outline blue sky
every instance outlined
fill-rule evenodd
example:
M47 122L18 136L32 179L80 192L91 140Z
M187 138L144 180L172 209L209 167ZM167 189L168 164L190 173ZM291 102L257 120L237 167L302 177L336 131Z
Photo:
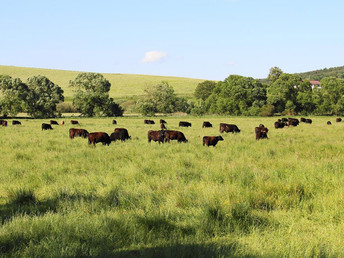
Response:
M111 1L69 1L1 0L0 19L0 65L6 65L110 73L123 73L174 76L218 80L222 80L232 74L262 78L266 77L271 67L276 66L289 73L301 72L344 65L344 1L308 1L233 0L165 1L143 0Z

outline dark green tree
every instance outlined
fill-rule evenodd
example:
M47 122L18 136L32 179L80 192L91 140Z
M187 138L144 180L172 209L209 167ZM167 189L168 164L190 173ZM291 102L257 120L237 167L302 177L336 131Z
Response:
M82 114L86 116L91 117L95 115L114 116L123 116L123 109L110 98L108 93L110 89L111 85L109 81L101 74L97 73L79 73L74 80L70 81L69 86L74 88L75 92L73 100L73 104Z
M297 97L296 102L297 100L296 111L298 113L305 114L312 114L316 107L316 105L313 98L314 95L311 84L308 80L303 80L298 87L297 92Z
M268 78L270 82L270 83L274 83L283 73L283 71L278 67L271 67L269 71Z
M35 118L46 118L55 116L56 109L56 105L60 102L64 100L63 91L59 86L50 81L47 77L43 76L34 76L27 79L27 84L28 90L26 100L26 107L27 113Z
M321 109L329 111L333 114L338 114L336 115L344 114L344 105L343 107L344 102L343 98L344 92L344 79L340 78L330 77L326 77L328 78L323 78L321 81L321 88L320 90L322 94L322 97L323 103L321 103Z
M194 95L197 99L200 99L204 101L212 94L212 92L216 85L216 82L208 80L205 81L198 84L195 90Z
M14 116L21 112L25 111L25 105L28 92L28 88L26 84L25 84L18 78L14 78L14 79L7 75L0 75L0 111L5 115L10 115Z

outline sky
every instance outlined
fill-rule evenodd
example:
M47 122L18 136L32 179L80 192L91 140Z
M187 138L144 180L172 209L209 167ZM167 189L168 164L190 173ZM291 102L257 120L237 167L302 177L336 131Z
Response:
M258 78L266 78L271 67L277 66L287 73L296 73L344 65L344 1L334 0L321 1L299 0L280 1L264 0L173 0L128 0L114 1L62 0L57 1L19 0L0 0L0 65L6 65L79 71L173 76L214 80L223 80L233 74Z

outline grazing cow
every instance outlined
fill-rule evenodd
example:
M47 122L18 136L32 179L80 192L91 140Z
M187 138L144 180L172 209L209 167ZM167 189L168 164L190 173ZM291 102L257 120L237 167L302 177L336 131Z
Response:
M163 130L155 131L151 130L149 131L148 132L148 142L150 143L152 140L156 142L157 140L160 145L160 143L164 143L165 139L165 131Z
M204 121L202 127L203 128L207 128L212 127L212 124L210 122L206 121Z
M192 126L191 123L183 121L180 121L179 123L179 127L191 127Z
M69 131L69 135L70 139L74 139L74 137L80 137L87 138L89 134L89 132L87 130L83 129L74 128L70 128Z
M71 124L78 124L80 123L76 120L71 120L71 122L70 120Z
M1 120L1 125L3 126L7 126L8 124L8 122L4 120Z
M60 125L64 125L65 123L66 122L62 121L61 120Z
M21 125L21 122L17 120L13 120L12 123L12 125Z
M215 147L218 142L218 141L222 141L225 140L221 137L223 136L204 136L203 139L203 146L205 145L209 147L209 146L213 146Z
M112 120L112 124L117 124L117 121L116 120Z
M161 130L166 130L167 129L164 123L160 123L160 126Z
M237 125L232 124L220 123L220 133L226 132L226 133L230 132L235 133L239 133L240 131L240 130L237 126Z
M312 119L307 119L306 118L305 123L312 124Z
M124 141L130 139L131 139L131 138L128 133L128 130L124 128L115 128L114 132L110 135L110 140L113 141L119 140Z
M161 119L160 120L160 124L165 123L167 123L165 120Z
M171 130L166 130L164 131L165 135L165 140L170 143L170 140L177 140L179 144L180 143L183 142L187 143L188 141L185 137L183 133L179 131Z
M300 120L300 122L304 122L305 123L306 122L306 118L301 117Z
M295 126L299 125L299 120L295 118L288 118L288 126Z
M288 122L288 119L286 118L282 118L282 120L281 118L282 122Z
M50 125L59 125L57 121L53 120L50 120Z
M144 120L144 124L154 124L156 123L152 120Z
M281 121L277 121L274 123L274 127L277 129L280 128L284 128L286 125L287 124Z
M341 122L343 120L340 118L336 118L336 122Z
M269 131L268 128L264 127L255 127L256 140L262 139L266 139L264 138L268 139L267 132Z
M53 130L52 126L50 125L52 124L42 123L42 127L41 125L42 129L42 131L45 130Z
M329 121L327 121L327 125L331 125L332 123Z
M110 138L108 134L104 132L92 132L94 133L89 133L88 138L88 144L93 144L95 147L96 143L97 143L101 142L103 145L107 145L109 146L111 142Z

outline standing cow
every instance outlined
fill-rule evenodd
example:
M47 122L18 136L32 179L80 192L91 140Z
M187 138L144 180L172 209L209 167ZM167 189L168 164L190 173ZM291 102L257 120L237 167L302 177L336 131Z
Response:
M57 121L53 120L50 120L50 124L53 125L59 125Z
M264 139L268 139L267 132L269 131L268 128L264 127L255 127L256 140Z
M80 137L87 138L89 134L89 132L87 130L83 129L74 128L70 128L69 131L69 135L70 139L74 139L74 137Z
M212 127L212 124L210 122L206 121L204 121L202 127L203 128L208 128Z
M164 131L165 135L165 140L170 143L170 140L177 140L179 144L180 143L183 142L187 143L188 141L185 137L183 133L179 131L171 130L166 130Z
M42 123L42 127L41 125L42 131L45 130L53 130L53 129L51 125L52 124Z
M131 139L131 138L128 133L128 130L124 128L115 128L114 132L110 135L110 140L113 141L118 141L116 140L124 141L130 139Z
M13 120L12 123L12 125L21 125L21 122L17 120Z
M94 133L89 133L88 138L88 144L93 144L95 147L96 143L97 143L101 142L103 145L107 145L109 146L111 142L110 138L108 134L104 132L92 132Z
M222 141L225 140L221 137L223 136L204 136L203 139L203 146L205 145L209 147L209 146L213 146L215 147L217 145L218 141Z
M156 131L152 130L149 130L148 133L148 142L150 143L152 140L156 142L157 140L159 144L162 143L164 143L165 139L165 131L163 130Z
M226 132L226 133L230 132L235 133L240 133L240 129L236 126L238 125L232 124L220 123L220 133Z

